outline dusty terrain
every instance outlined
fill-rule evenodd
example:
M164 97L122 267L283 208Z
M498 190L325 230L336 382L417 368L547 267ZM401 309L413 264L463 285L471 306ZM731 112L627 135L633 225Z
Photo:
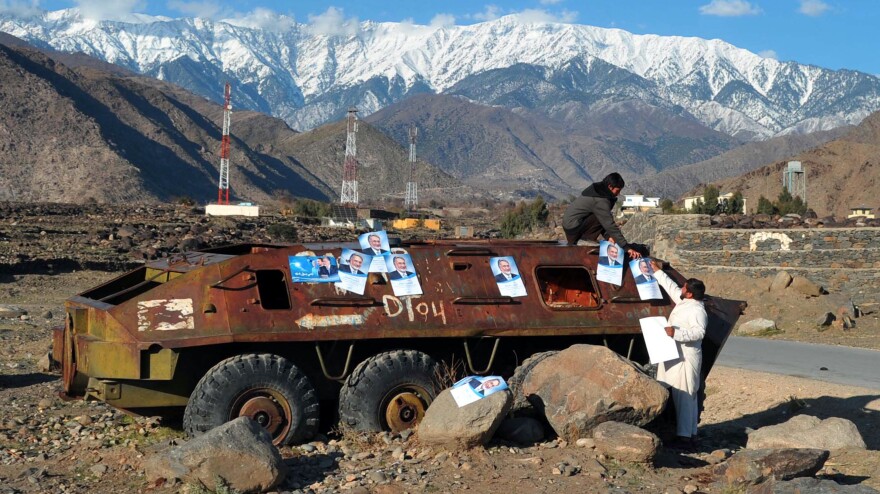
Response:
M665 450L659 457L655 469L621 463L599 456L591 449L552 440L525 449L496 443L486 449L460 453L421 448L413 439L378 435L371 437L330 437L303 447L286 447L281 451L292 471L280 492L332 492L344 489L353 492L451 492L459 490L478 492L682 492L696 488L700 492L740 492L714 482L709 472L721 449L734 451L744 446L748 429L781 422L799 412L821 417L838 416L852 420L857 425L871 452L840 451L833 454L821 476L843 483L861 483L880 490L880 391L848 387L796 378L717 367L707 383L707 402L701 425L701 446L697 452L685 455ZM28 312L24 317L0 319L0 493L25 492L52 492L91 493L199 491L195 485L148 485L139 468L143 456L181 436L178 424L163 424L152 418L132 418L98 403L62 402L57 397L58 377L38 371L37 361L50 345L49 327L60 323L64 298L115 275L107 272L82 271L49 275L5 275L0 290L0 307L16 307ZM877 340L862 336L860 346L877 348ZM824 335L805 331L792 331L787 336ZM765 302L750 300L754 312Z

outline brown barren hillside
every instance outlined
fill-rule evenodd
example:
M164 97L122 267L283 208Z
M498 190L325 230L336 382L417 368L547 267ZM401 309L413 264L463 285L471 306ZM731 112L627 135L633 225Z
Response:
M0 164L0 200L80 203L93 200L102 203L155 202L187 197L203 204L216 198L223 107L172 85L151 78L129 75L122 70L108 71L100 64L89 64L86 56L60 56L12 43L0 45ZM230 180L233 199L264 203L285 195L331 201L339 197L346 136L344 121L302 134L295 132L282 121L260 113L233 111ZM409 167L407 151L376 130L362 124L358 141L362 171L360 178L361 198L378 200L404 196ZM471 189L423 161L417 168L421 199L471 193Z
M880 123L880 112L871 115L844 136L790 158L802 162L806 170L807 182L807 201L809 206L821 216L832 215L838 218L845 217L853 206L867 206L873 209L880 207ZM750 210L754 210L761 195L773 201L781 191L783 171L789 160L777 162L737 177L714 182L723 191L742 190Z

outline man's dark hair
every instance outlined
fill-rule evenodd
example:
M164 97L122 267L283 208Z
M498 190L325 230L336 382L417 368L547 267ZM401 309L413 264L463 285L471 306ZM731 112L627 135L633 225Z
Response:
M605 177L602 181L603 185L607 187L620 188L624 188L625 182L621 175L617 172L613 172Z
M686 285L687 291L691 293L694 299L700 301L704 300L705 292L705 287L704 283L700 280L695 278L691 278L686 281Z

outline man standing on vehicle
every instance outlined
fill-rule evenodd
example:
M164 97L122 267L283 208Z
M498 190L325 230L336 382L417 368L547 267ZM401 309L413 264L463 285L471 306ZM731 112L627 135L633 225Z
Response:
M664 271L658 262L651 260L655 278L668 294L676 305L670 314L666 334L675 340L679 350L680 358L660 363L657 372L657 380L670 385L670 393L676 409L677 437L674 446L689 448L695 445L699 413L697 392L699 391L702 356L701 344L706 332L708 318L704 305L705 284L696 278L688 279L681 288Z
M567 208L563 216L562 224L568 245L576 245L580 239L595 241L600 234L607 240L618 245L628 253L630 257L636 259L641 257L640 253L631 248L615 222L611 212L625 183L620 174L615 172L608 175L600 182L594 183L582 191L581 196L577 197Z

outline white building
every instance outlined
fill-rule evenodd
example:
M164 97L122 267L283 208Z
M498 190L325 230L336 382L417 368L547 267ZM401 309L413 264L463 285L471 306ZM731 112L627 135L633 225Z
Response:
M624 199L621 205L621 214L632 214L636 212L642 212L659 207L660 199L659 197L646 197L643 195L637 194L639 195L624 195Z

